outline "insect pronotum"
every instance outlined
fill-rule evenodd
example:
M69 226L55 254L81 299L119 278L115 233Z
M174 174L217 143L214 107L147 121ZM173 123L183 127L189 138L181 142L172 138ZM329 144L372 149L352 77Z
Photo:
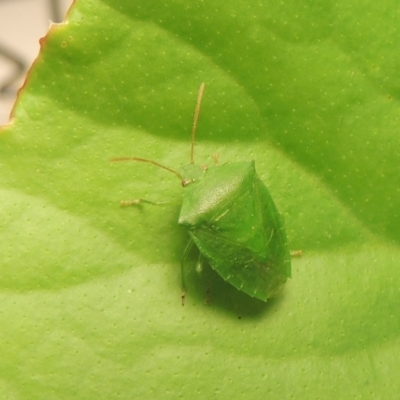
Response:
M155 161L136 157L116 158L110 161L123 161L130 160L150 163L173 173L180 179L184 188L183 200L178 223L187 229L190 239L183 253L181 264L182 286L182 304L184 304L186 289L184 269L186 259L194 244L199 251L199 265L206 261L222 278L239 290L255 298L265 301L279 292L291 273L291 260L283 220L276 207L268 190L257 174L254 161L234 162L208 168L194 165L194 149L197 126L205 86L203 82L199 90L193 120L190 155L190 164L186 165L178 172ZM143 203L158 204L144 199L136 199L120 202L124 206Z

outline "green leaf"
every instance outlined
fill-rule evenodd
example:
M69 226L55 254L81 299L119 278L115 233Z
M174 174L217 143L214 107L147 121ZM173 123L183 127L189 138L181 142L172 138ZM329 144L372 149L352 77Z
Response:
M77 0L66 24L53 26L31 71L14 112L14 119L0 134L1 245L0 284L1 364L0 392L5 399L141 399L214 398L279 399L396 398L400 388L396 374L400 352L400 276L399 272L400 212L399 122L400 56L398 51L400 15L396 1L386 0L375 4L359 1L223 1L179 2ZM190 269L186 306L180 306L180 258L187 241L187 233L176 224L183 190L175 176L151 165L139 163L108 163L112 157L132 156L145 157L177 169L189 162L190 130L199 83L206 82L195 152L196 163L212 165L215 152L221 162L255 159L258 172L285 217L291 249L303 249L304 257L293 260L292 277L281 296L265 304L231 288L209 268L201 275ZM137 197L169 203L120 209L119 201Z

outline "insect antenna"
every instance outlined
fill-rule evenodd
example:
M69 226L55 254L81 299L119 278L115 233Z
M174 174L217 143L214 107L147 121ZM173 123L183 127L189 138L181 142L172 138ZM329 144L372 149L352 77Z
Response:
M162 168L173 173L181 180L183 180L183 178L181 174L180 174L176 171L170 168L156 162L152 160L135 157L123 157L119 158L114 158L110 160L111 162L130 161L135 161L151 163L152 164Z
M200 86L198 94L194 117L192 129L191 146L191 150L190 163L194 165L194 148L196 132L198 119L199 117L201 103L204 91L205 85L203 82Z

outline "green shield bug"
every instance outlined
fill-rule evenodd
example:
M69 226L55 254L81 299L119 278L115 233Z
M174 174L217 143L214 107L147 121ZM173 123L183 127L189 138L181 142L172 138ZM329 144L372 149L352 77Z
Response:
M203 82L199 90L193 121L191 145L191 161L178 172L151 160L134 157L116 158L110 161L123 161L130 160L150 163L174 173L181 180L184 192L178 224L186 228L190 237L182 258L181 267L183 293L182 304L184 303L186 288L184 273L185 260L194 244L199 251L199 267L204 259L225 280L239 290L255 298L265 301L277 294L291 274L291 257L287 242L283 219L279 213L267 188L256 173L254 161L234 162L208 168L194 165L194 147L197 124L205 85ZM142 199L121 202L121 206L143 203L159 204Z

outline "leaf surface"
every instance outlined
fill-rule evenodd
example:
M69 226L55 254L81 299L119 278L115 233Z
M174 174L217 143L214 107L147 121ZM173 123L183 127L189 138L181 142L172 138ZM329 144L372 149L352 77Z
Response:
M8 399L52 399L213 398L280 399L395 398L400 389L397 377L400 342L399 244L400 240L399 101L399 15L397 3L390 0L368 5L359 0L298 2L217 1L187 2L77 0L65 24L51 27L14 111L13 121L0 132L1 263L0 268L1 379L0 390ZM256 168L285 219L290 247L304 250L304 257L293 260L292 277L281 296L265 304L240 293L207 268L200 276L195 270L196 254L192 254L186 306L180 304L180 260L188 235L177 223L183 191L174 174L144 163L109 163L112 157L135 156L151 159L177 170L189 162L190 132L199 83L206 82L195 150L195 162L212 165L214 152L219 154L219 162L256 160ZM142 198L167 204L119 208L120 199Z

